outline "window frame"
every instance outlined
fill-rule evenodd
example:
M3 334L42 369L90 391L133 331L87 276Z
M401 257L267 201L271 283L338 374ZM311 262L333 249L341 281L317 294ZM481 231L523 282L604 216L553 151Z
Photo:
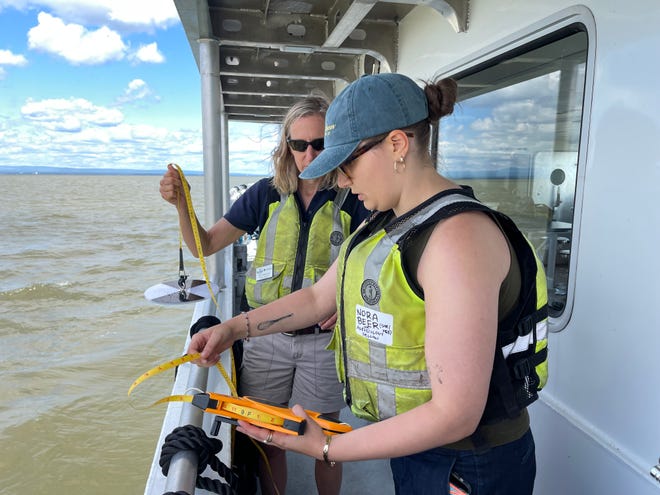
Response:
M560 332L568 325L573 311L579 254L582 210L586 177L591 110L596 56L596 29L594 16L586 6L578 5L563 10L549 17L531 25L459 61L452 66L436 74L435 78L450 77L458 80L535 49L562 39L577 31L585 32L587 40L581 122L577 147L577 162L572 229L571 234L571 251L568 266L568 276L565 305L561 313L549 315L549 332ZM434 129L431 148L440 150L439 141L442 133Z

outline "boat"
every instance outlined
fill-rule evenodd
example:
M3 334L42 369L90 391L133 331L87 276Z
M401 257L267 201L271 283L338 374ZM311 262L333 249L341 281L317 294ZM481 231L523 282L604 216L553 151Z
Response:
M660 395L658 391L660 337L658 244L660 211L655 201L660 192L660 98L657 91L660 7L656 0L581 0L578 4L570 0L392 0L174 0L200 74L203 115L205 203L203 215L210 226L229 206L227 135L232 122L278 123L288 107L298 98L318 89L333 98L349 83L365 74L401 72L420 82L444 76L458 80L459 104L454 116L434 130L433 151L442 173L472 187L482 201L512 217L527 235L545 265L550 306L549 382L529 411L536 440L538 470L534 495L660 494ZM212 418L188 404L169 404L145 493L182 490L188 493L208 493L194 488L197 460L184 452L165 478L159 469L159 450L164 438L175 426L195 423L211 435ZM210 276L220 288L218 308L207 300L196 304L191 322L205 315L235 315L246 260L241 246L233 246L209 258ZM222 392L225 385L218 373L187 365L180 368L172 394L195 388ZM389 487L370 476L374 492L344 478L343 493L388 493ZM226 428L219 435L226 447L232 443ZM219 457L229 465L231 448L225 448Z

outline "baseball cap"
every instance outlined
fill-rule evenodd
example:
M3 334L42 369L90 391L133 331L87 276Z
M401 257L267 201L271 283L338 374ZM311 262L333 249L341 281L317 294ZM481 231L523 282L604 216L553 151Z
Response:
M323 150L299 176L303 179L312 179L320 177L334 170L354 152L362 140L397 129L404 128L428 118L428 105L425 93L412 79L401 74L391 73L364 76L349 85L331 103L325 116L325 145Z

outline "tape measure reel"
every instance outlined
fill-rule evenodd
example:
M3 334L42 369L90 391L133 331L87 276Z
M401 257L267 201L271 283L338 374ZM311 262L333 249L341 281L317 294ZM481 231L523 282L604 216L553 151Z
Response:
M233 396L208 392L203 392L192 395L176 395L165 397L153 403L152 406L159 404L171 402L187 402L209 413L217 415L220 421L237 424L238 420L243 420L260 427L293 435L300 435L304 434L306 424L304 419L293 413L292 409L272 404L257 398L237 396L234 385L230 385ZM200 353L183 356L161 364L145 372L133 382L127 391L129 396L138 385L154 375L200 358ZM352 427L348 424L314 411L304 410L327 434L332 435L351 431ZM223 369L219 367L226 380L231 383Z

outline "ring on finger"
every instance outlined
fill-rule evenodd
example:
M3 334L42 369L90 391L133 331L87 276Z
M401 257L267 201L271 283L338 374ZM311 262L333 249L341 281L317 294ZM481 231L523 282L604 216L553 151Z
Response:
M268 444L272 442L273 435L273 431L269 431L268 435L263 441L264 444Z

